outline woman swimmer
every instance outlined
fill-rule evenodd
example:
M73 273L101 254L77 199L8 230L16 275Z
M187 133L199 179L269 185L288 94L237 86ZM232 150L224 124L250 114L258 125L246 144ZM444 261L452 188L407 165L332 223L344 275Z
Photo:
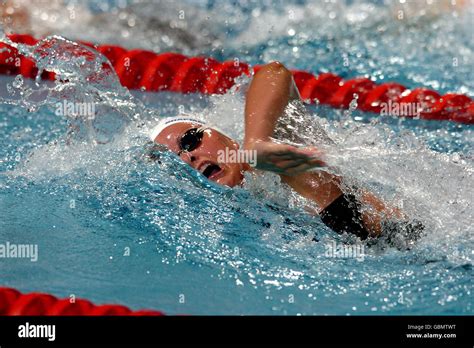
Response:
M278 143L273 140L277 127L277 122L290 102L300 98L291 73L281 63L273 62L261 68L252 80L246 95L244 151L256 153L255 169L247 163L231 163L222 161L221 154L240 151L238 143L215 128L197 119L186 117L167 118L161 121L152 132L151 137L154 143L164 145L192 167L200 172L210 180L222 185L234 187L243 183L245 170L277 172L282 181L303 197L315 203L320 209L314 213L319 215L324 223L338 233L352 233L363 239L385 239L400 248L407 248L407 244L418 237L423 228L419 222L409 222L400 210L387 205L370 192L362 189L346 190L343 178L321 169L309 172L312 168L325 166L323 155L316 147L299 148L291 145Z

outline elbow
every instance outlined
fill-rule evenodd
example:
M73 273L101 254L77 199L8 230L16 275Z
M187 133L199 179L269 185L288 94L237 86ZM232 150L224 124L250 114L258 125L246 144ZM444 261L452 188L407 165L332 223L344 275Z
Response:
M276 71L282 71L289 72L289 71L284 65L284 64L278 61L273 61L269 63L265 65L264 64L264 69L265 68Z
M264 75L262 74L269 75L281 75L289 77L293 75L291 73L281 62L275 61L269 63L264 65L259 69L257 74L260 75Z

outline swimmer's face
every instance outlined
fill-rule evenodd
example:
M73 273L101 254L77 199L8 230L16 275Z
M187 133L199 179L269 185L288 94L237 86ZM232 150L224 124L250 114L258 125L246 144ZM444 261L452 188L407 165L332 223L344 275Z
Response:
M226 151L236 151L239 147L237 143L228 137L217 131L211 128L202 128L202 137L199 142L192 142L196 139L193 133L202 126L198 124L190 122L183 122L171 125L166 128L155 138L155 142L166 146L173 152L179 155L181 159L200 172L210 180L222 185L233 187L242 183L243 179L243 172L250 168L248 164L242 163L227 163L222 161L222 154ZM187 145L191 144L191 150L187 151L182 147L183 143ZM186 141L182 141L184 135Z

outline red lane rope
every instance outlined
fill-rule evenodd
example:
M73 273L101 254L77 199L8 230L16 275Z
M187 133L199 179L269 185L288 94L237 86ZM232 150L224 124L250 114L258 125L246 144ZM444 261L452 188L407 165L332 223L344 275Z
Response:
M58 299L57 297L43 293L35 293L22 294L16 289L4 287L0 287L0 316L26 316L30 315L35 316L114 316L118 315L123 316L158 316L165 315L161 312L152 310L144 310L134 311L122 305L110 304L100 305L96 305L87 300L81 299L77 299L73 302L69 299Z
M402 117L417 117L432 120L447 120L470 124L474 124L474 101L466 95L456 94L441 95L435 91L424 88L409 89L397 83L385 83L377 84L366 78L356 78L345 80L338 76L330 73L323 73L317 76L305 71L292 70L295 81L303 99L328 105L337 108L348 108L357 93L357 108L368 112L394 114L393 110L387 109L388 105L397 105L399 111L395 113ZM149 91L159 91L166 90L184 93L222 94L234 85L234 79L243 74L250 74L251 69L248 64L237 61L227 61L222 63L210 57L189 57L176 53L157 53L139 49L129 50L113 45L94 45L88 42L81 42L103 53L111 62L123 86L132 89L143 89ZM19 74L33 79L38 71L33 61L20 55L14 47L0 43L0 74ZM39 41L29 35L12 34L8 36L14 42L32 45ZM54 80L54 73L43 72L41 78ZM261 66L254 66L254 72Z

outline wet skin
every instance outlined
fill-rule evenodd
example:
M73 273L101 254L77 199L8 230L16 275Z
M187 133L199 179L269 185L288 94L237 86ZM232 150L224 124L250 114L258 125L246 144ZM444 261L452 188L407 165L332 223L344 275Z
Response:
M189 152L182 150L179 145L179 141L183 134L190 129L195 128L201 128L200 124L189 122L183 122L181 123L173 124L164 129L154 140L157 143L165 145L168 149L180 156L180 158L192 167L200 172L210 180L222 185L233 187L241 184L243 180L243 175L244 171L249 170L250 166L245 163L223 163L218 161L218 157L219 151L232 150L238 150L239 146L234 140L211 128L206 128L200 145L195 149Z

